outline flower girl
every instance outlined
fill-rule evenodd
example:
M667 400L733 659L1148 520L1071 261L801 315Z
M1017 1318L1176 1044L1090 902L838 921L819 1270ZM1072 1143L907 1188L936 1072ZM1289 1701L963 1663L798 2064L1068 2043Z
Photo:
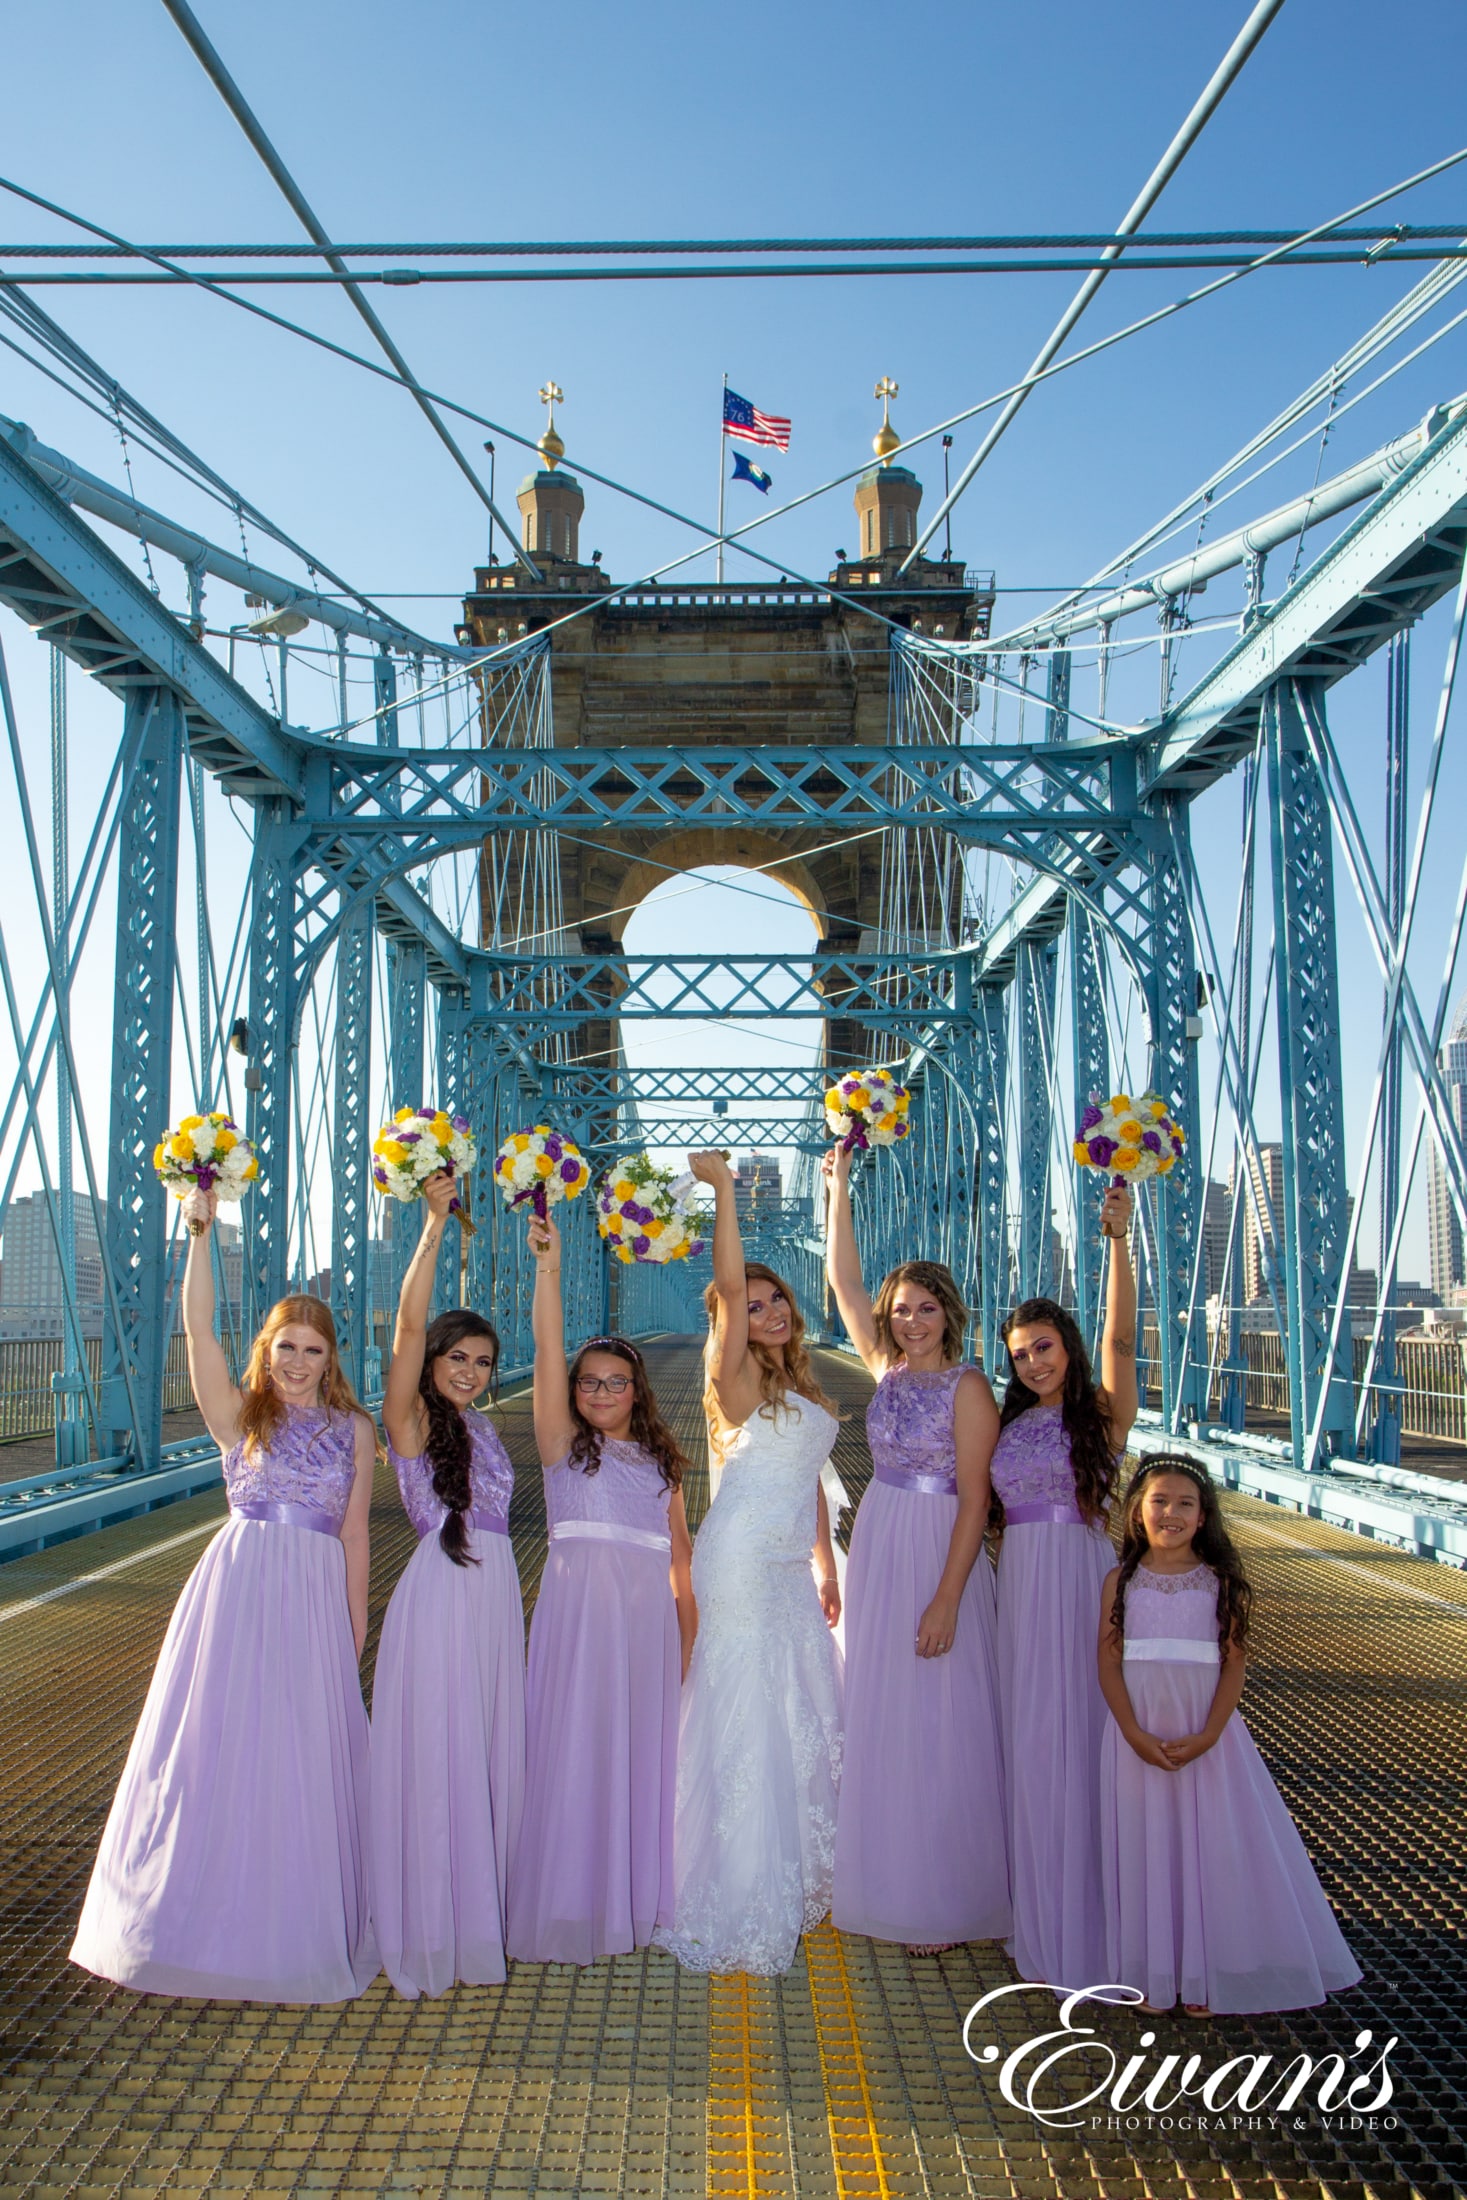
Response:
M1361 1977L1276 1787L1237 1711L1243 1683L1251 1594L1206 1470L1189 1457L1162 1454L1143 1459L1126 1493L1120 1562L1104 1585L1099 1653L1101 1686L1110 1710L1101 1753L1102 1870L1109 1980L1139 1989L1149 2009L1167 2012L1180 1997L1189 2016L1276 2011L1316 2005Z
M425 1320L456 1180L444 1171L426 1179L423 1233L404 1279L382 1414L403 1503L420 1540L392 1595L383 1623L373 1694L371 1796L373 1914L385 1968L401 1994L443 1993L457 1981L485 1985L505 1980L505 1896L522 1805L524 1764L524 1615L507 1520L514 1470L495 1427L475 1406L493 1381L499 1350L497 1334L486 1318L462 1307Z

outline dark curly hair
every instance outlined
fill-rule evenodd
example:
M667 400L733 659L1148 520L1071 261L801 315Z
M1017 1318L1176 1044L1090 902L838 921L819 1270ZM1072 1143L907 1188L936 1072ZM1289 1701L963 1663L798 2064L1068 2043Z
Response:
M585 1357L593 1351L617 1357L631 1369L633 1386L633 1405L627 1440L647 1451L656 1461L665 1487L676 1492L689 1464L673 1432L659 1412L641 1353L627 1340L614 1334L585 1340L573 1356L568 1371L570 1409L575 1429L567 1464L589 1475L599 1471L604 1434L585 1419L578 1404L577 1377Z
M433 1470L433 1491L448 1509L439 1532L440 1546L456 1565L478 1564L470 1552L466 1515L472 1508L471 1466L472 1454L470 1427L464 1412L438 1388L433 1376L434 1363L470 1338L485 1338L492 1347L494 1366L491 1388L496 1380L501 1345L496 1330L486 1318L464 1307L439 1314L426 1332L419 1392L428 1422L425 1453Z
M1237 1551L1222 1520L1217 1487L1204 1466L1189 1455L1161 1453L1143 1456L1126 1490L1121 1515L1120 1572L1110 1618L1114 1634L1123 1636L1126 1587L1149 1548L1141 1510L1146 1487L1160 1474L1186 1476L1198 1490L1202 1514L1191 1545L1196 1558L1211 1568L1217 1577L1217 1615L1219 1648L1225 1658L1230 1650L1245 1648L1253 1595Z
M1076 1503L1088 1521L1103 1520L1115 1482L1116 1466L1109 1414L1103 1396L1095 1382L1084 1339L1073 1317L1053 1299L1035 1298L1020 1303L1009 1315L1001 1328L1006 1350L1012 1330L1043 1326L1057 1331L1068 1359L1062 1399L1063 1424L1069 1439ZM1000 1414L1001 1430L1040 1401L1018 1376L1009 1353L1009 1377ZM1002 1527L1001 1502L994 1498L994 1525Z

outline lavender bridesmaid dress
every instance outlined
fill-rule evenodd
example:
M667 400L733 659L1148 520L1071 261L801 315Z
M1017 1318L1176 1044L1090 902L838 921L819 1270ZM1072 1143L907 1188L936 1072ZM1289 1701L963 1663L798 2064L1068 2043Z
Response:
M1137 1987L1154 2006L1169 2009L1177 1998L1224 2015L1313 2007L1361 1978L1291 1818L1240 1716L1235 1711L1212 1749L1175 1772L1148 1765L1126 1744L1113 1718L1107 1716L1101 1754L1102 1867L1109 1980ZM1164 1575L1139 1567L1126 1587L1123 1679L1140 1724L1163 1741L1198 1733L1205 1725L1219 1677L1215 1574L1201 1563L1184 1574Z
M652 1455L631 1442L604 1439L599 1470L589 1474L563 1461L544 1471L549 1550L531 1625L527 1682L525 1802L516 1862L509 1885L507 1952L516 1960L584 1963L646 1945L671 1906L673 1814L681 1664L679 1632L670 1581L669 1490Z
M1059 1406L1034 1406L1002 1428L991 1462L992 1483L1005 1508L1005 1525L997 1576L999 1677L1009 1812L1014 1961L1022 1977L1068 1991L1101 1983L1107 1978L1099 1858L1099 1757L1106 1713L1097 1671L1101 1586L1116 1557L1102 1524L1085 1521L1076 1504L1068 1436Z
M403 1458L389 1448L406 1511L421 1541L396 1585L384 1619L373 1693L371 1775L372 1913L383 1962L396 1989L406 1996L443 1994L457 1981L478 1985L505 1981L505 1899L521 1814L524 1776L524 1623L520 1589L507 1525L515 1469L488 1417L473 1411L467 1417L471 1441L469 1549L475 1564L456 1565L438 1541L446 1510L434 1492L428 1457Z
M79 1966L135 1990L200 1998L274 2002L335 2002L359 1995L380 1969L369 1925L366 1824L368 1741L339 1535L356 1474L354 1416L290 1407L271 1448L248 1457L239 1445L223 1461L231 1516L195 1566L173 1612L102 1840L70 1956Z
M939 1584L957 1515L953 1421L955 1395L965 1367L916 1374L901 1364L884 1374L866 1411L874 1475L857 1511L846 1576L846 1673L844 1761L837 1822L832 1919L838 1928L887 1940L924 1944L1006 1937L1011 1926L1005 1802L1000 1733L993 1569L982 1549L964 1588L952 1650L927 1660L915 1654L918 1624Z

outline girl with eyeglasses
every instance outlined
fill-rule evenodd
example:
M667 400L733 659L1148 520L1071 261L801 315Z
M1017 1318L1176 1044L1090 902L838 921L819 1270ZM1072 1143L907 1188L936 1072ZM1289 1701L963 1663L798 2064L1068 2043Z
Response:
M515 1472L499 1434L479 1405L495 1378L500 1342L490 1321L463 1307L426 1320L455 1185L443 1171L425 1181L423 1230L403 1282L382 1414L404 1507L420 1540L387 1606L375 1671L371 1779L373 1915L385 1968L399 1992L409 1997L504 1981L507 1887L522 1806L524 1765L524 1628L521 1596L507 1521Z
M510 1890L508 1951L515 1960L585 1963L647 1945L671 1911L673 1813L680 1686L696 1632L690 1541L680 1484L687 1462L655 1401L640 1352L620 1336L601 1336L583 1343L567 1366L560 1276L561 1240L554 1222L530 1217L527 1240L535 1263L533 1419L544 1479L549 1548L532 1619L528 1663L525 1809Z

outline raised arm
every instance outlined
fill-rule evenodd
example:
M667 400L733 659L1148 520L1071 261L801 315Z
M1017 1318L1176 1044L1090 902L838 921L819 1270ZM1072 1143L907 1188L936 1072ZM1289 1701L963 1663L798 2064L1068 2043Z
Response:
M856 1244L849 1186L853 1156L838 1145L826 1154L822 1163L827 1199L826 1234L826 1273L847 1331L868 1372L878 1379L886 1370L889 1361L877 1346L871 1299L865 1287Z
M227 1452L238 1440L242 1395L230 1376L227 1359L214 1331L215 1291L211 1254L212 1230L217 1210L217 1193L195 1188L183 1203L185 1220L193 1227L203 1224L202 1232L190 1237L182 1291L182 1308L192 1392L211 1436Z
M1102 1232L1110 1239L1105 1318L1101 1343L1101 1382L1108 1408L1112 1447L1121 1451L1135 1420L1139 1404L1136 1365L1137 1333L1137 1290L1127 1242L1133 1207L1132 1193L1123 1186L1113 1186L1107 1193L1101 1209Z
M943 1571L934 1595L919 1622L916 1646L919 1657L944 1655L954 1645L961 1597L980 1551L988 1517L991 1497L990 1462L1000 1429L998 1410L987 1377L970 1368L959 1378L954 1399L955 1472L958 1505Z
M383 1423L392 1446L402 1458L417 1458L423 1451L427 1433L427 1420L419 1390L424 1360L427 1323L439 1254L456 1185L445 1170L428 1178L424 1185L425 1212L419 1241L405 1274L395 1324L392 1353L383 1402Z
M563 1305L560 1278L562 1252L560 1234L555 1222L530 1215L526 1240L535 1263L535 1281L532 1311L534 1362L532 1393L534 1430L541 1463L548 1467L567 1457L574 1433L565 1346Z
M718 1303L709 1367L710 1379L723 1419L735 1427L748 1417L741 1386L747 1382L748 1336L748 1304L744 1254L736 1207L734 1181L726 1158L716 1151L689 1154L689 1167L695 1177L713 1187L716 1202L713 1241L713 1281Z

